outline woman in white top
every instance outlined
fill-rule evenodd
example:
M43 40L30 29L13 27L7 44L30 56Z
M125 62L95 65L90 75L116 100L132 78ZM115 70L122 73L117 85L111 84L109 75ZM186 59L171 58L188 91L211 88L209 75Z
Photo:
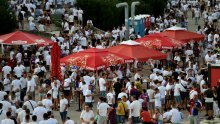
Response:
M56 81L55 80L54 85L52 88L52 97L54 101L54 110L58 110L58 99L59 91L59 87Z

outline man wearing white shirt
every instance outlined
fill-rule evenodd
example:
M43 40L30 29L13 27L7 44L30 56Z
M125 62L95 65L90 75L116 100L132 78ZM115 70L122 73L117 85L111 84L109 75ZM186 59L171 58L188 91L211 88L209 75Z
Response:
M106 97L106 83L105 76L106 76L103 72L103 75L102 73L99 79L100 95L100 96L105 97Z
M23 106L24 105L28 107L27 108L30 110L30 114L33 114L34 109L37 107L37 103L33 100L32 99L32 98L29 94L28 99L28 100L24 102Z
M141 102L140 104L140 100L139 102L137 96L133 96L132 99L133 101L130 105L131 114L132 122L135 124L140 123L140 119L138 118L140 118L140 114L142 107Z
M110 106L105 102L104 101L105 98L104 97L100 97L99 99L100 103L100 105L99 103L97 110L98 108L98 112L97 112L99 116L98 117L97 124L106 124L107 123L107 119L109 111Z
M33 77L32 78L30 74L27 79L27 93L29 93L32 97L35 101L35 95L36 83L34 78Z
M181 123L182 121L182 117L181 116L183 115L181 115L179 110L175 107L175 103L174 105L173 103L172 108L169 113L170 113L171 117L171 120L170 121L175 124Z
M88 73L84 76L83 77L83 78L87 85L90 85L91 82L91 78L88 74Z
M92 98L94 94L93 94L91 90L92 90L92 85L89 85L88 89L85 91L85 103L91 107L92 109Z
M8 111L6 114L7 118L3 119L1 122L1 124L15 124L14 121L15 120L10 119L11 117L11 112Z
M13 80L11 86L12 84L12 90L15 94L15 97L18 99L16 100L20 100L20 96L21 86L21 82L17 76L14 76L15 79Z
M15 75L19 78L21 77L23 73L25 68L20 64L22 63L18 63L18 65L13 69L15 70L13 70Z
M60 105L60 114L62 122L64 123L66 119L67 115L68 108L68 104L69 104L67 99L65 98L64 94L61 94Z
M44 119L43 118L44 113L47 113L47 109L43 107L42 101L39 101L38 103L38 107L35 108L33 112L34 113L32 114L37 116L37 122L39 122Z
M161 84L159 81L158 86L158 87L161 97L162 111L165 106L165 97L166 87L162 85Z
M3 80L4 89L5 93L6 91L8 95L11 89L11 85L10 87L11 83L10 78L10 74L7 74L6 78Z
M186 89L179 83L179 79L176 79L175 83L176 83L174 87L174 97L175 101L177 104L178 106L180 104L182 100L180 95L180 91L185 92L186 92Z
M94 114L92 110L89 109L91 108L87 105L85 105L85 110L83 110L80 116L80 118L81 124L88 124L88 123L93 121L94 119Z
M10 66L9 65L5 65L2 69L3 75L5 79L8 73L9 74L10 74L12 70ZM7 63L6 62L6 64L7 64Z
M42 100L43 105L44 105L47 110L48 111L52 111L53 105L51 97L52 97L51 94L47 94L47 98Z
M70 78L68 78L64 80L64 86L63 84L64 90L64 94L67 99L70 100L69 98L70 94L70 88L71 82L72 82Z

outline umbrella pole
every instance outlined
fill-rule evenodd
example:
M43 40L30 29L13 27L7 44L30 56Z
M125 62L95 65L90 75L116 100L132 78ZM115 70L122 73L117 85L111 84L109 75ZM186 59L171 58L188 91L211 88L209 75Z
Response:
M4 47L2 43L1 45L2 55L4 55Z

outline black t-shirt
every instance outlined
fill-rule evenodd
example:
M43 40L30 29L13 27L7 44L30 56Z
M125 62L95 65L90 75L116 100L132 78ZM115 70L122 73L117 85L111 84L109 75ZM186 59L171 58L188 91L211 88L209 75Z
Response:
M121 92L122 84L118 82L117 81L114 85L114 88L116 93L120 93Z
M30 59L29 58L24 58L23 60L25 68L26 67L30 66Z

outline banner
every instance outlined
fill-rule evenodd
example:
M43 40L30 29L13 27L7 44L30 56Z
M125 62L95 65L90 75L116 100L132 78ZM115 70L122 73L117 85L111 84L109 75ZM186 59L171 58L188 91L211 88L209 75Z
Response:
M208 68L209 75L208 80L209 78L208 82L209 80L209 84L211 84L211 87L216 86L217 86L217 82L219 82L220 80L220 65L209 65Z

